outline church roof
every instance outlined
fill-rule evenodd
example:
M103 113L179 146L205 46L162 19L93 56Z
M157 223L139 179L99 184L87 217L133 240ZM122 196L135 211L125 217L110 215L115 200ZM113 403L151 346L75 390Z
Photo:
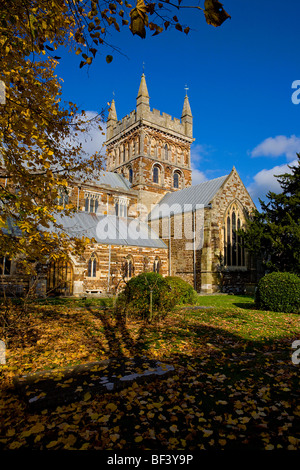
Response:
M113 215L98 215L81 211L75 213L70 216L62 216L59 214L55 214L56 222L62 226L62 231L66 233L70 236L81 237L86 237L90 239L94 239L96 243L100 243L112 245L138 246L156 248L168 248L165 244L149 226L146 222L142 222L138 219L134 218L129 218L117 217ZM52 227L48 230L57 232L61 231Z
M227 175L221 177L211 180L170 193L167 193L154 208L149 215L149 220L153 220L184 212L189 212L195 209L197 204L207 207L217 192L229 176Z
M102 185L110 186L112 188L116 189L131 190L131 184L128 179L125 178L122 174L106 171L100 171L94 173L87 182L101 186ZM80 178L80 174L78 174L77 178L83 180Z

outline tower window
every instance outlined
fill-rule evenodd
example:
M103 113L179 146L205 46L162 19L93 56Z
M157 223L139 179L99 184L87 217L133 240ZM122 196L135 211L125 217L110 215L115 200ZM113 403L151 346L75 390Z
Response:
M154 166L153 169L153 182L158 184L159 182L159 170L158 166Z
M133 172L132 168L129 168L128 176L129 178L129 182L132 183L133 179Z
M173 187L177 189L178 187L179 189L179 174L178 172L174 172L173 177Z

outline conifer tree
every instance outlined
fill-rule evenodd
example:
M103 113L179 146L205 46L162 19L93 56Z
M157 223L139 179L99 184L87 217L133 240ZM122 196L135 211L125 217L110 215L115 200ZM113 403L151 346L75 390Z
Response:
M247 250L256 256L260 256L267 271L273 271L292 272L300 274L300 154L297 154L298 160L298 164L294 166L288 166L292 173L287 173L280 175L276 175L283 191L279 194L270 191L267 195L267 202L260 201L262 212L256 210L249 222L246 231L240 233L242 234Z

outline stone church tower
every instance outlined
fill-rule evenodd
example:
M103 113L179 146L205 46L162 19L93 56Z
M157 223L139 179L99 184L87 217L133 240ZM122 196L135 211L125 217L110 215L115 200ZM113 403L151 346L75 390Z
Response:
M112 100L107 122L107 138L106 142L107 152L107 171L121 173L130 181L133 189L138 191L139 201L150 209L151 205L158 202L166 193L176 191L191 186L191 174L190 147L193 140L193 119L189 102L188 95L185 96L181 119L172 117L155 109L150 110L149 96L144 73L141 80L136 101L136 109L118 122L115 101Z

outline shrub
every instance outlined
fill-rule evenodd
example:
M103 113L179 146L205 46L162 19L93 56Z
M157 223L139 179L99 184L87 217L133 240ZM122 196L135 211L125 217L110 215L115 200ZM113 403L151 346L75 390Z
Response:
M256 306L260 309L288 313L300 313L300 278L295 274L284 272L274 272L266 275L259 281L255 297Z
M118 313L125 312L126 315L131 315L151 321L154 319L160 319L165 317L169 311L173 309L176 303L176 299L168 282L163 276L157 273L151 272L149 273L143 273L133 278L127 283L125 288L119 295L116 302L116 309ZM150 293L152 290L152 314L150 310Z
M196 303L198 297L196 292L190 284L179 277L173 276L168 276L164 279L166 279L171 287L173 292L176 296L176 303L180 305L183 304L191 304Z

